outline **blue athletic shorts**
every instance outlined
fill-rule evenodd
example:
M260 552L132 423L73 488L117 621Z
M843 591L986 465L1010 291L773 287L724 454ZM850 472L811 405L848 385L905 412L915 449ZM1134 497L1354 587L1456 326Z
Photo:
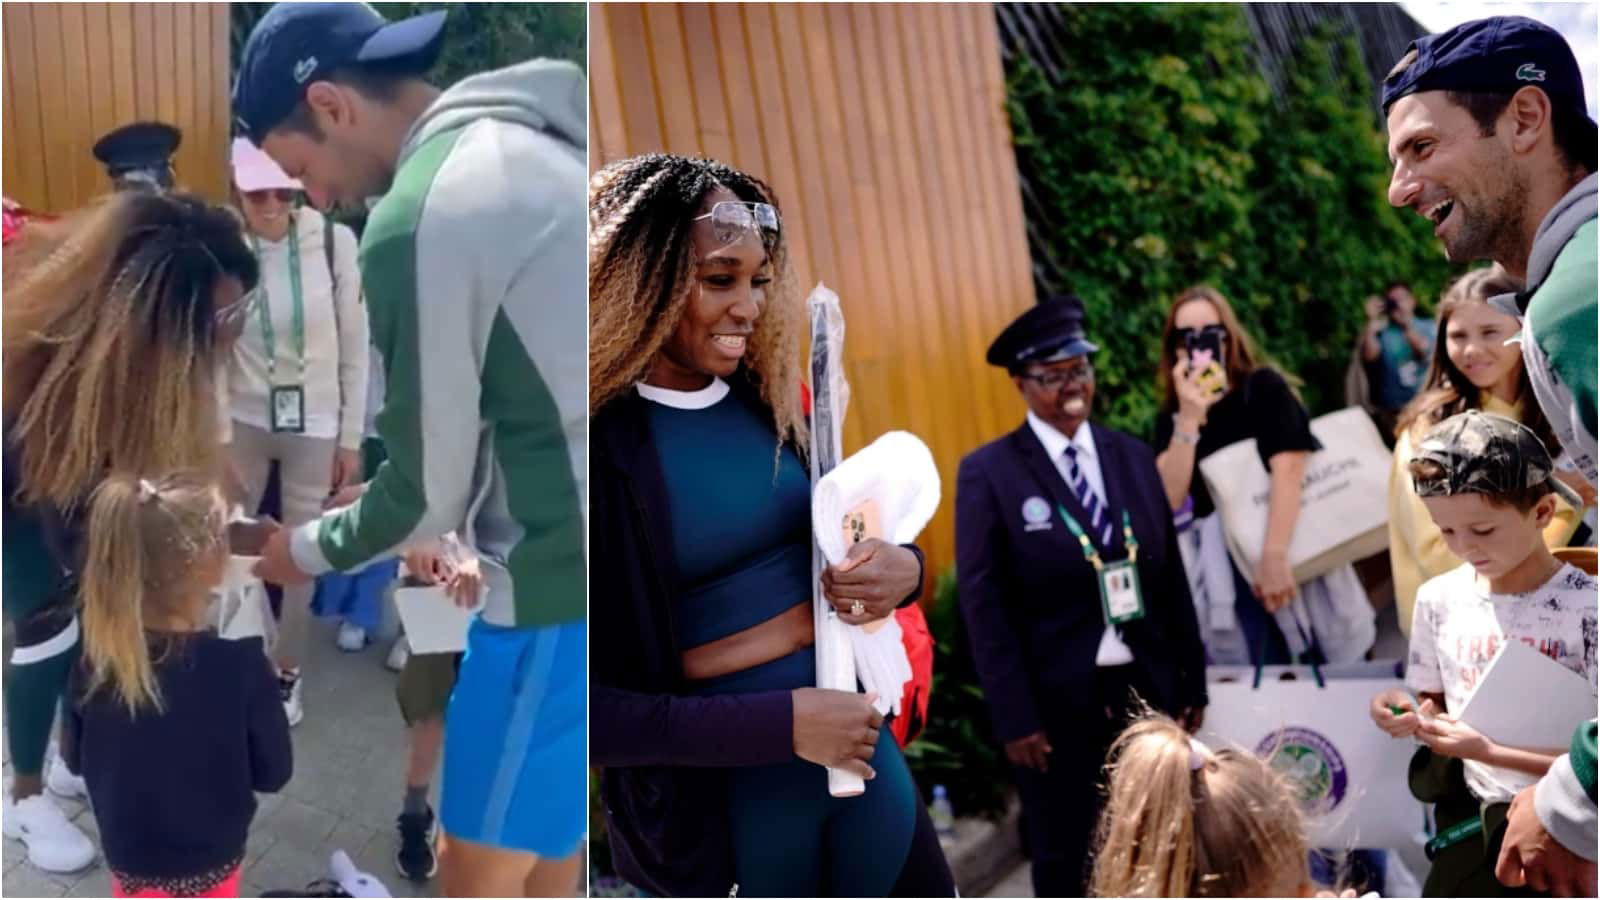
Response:
M531 628L501 628L476 618L470 626L467 647L447 712L440 817L444 830L451 836L499 848L531 852L543 858L560 859L575 853L586 828L587 804L586 734L586 622Z

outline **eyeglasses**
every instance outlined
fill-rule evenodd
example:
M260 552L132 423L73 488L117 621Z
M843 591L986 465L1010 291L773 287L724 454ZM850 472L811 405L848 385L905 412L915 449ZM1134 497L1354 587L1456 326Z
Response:
M1067 369L1052 370L1041 373L1022 373L1019 377L1032 381L1047 390L1056 390L1068 383L1084 383L1092 380L1094 373L1093 365L1086 363Z
M261 292L258 288L245 293L240 299L213 312L213 319L216 328L229 333L242 329L249 316L254 312L260 300Z
M265 202L270 198L274 198L285 204L290 204L295 200L297 192L291 189L282 188L278 189L270 189L242 192L246 199L253 204L260 204Z
M753 232L757 233L766 249L771 250L776 244L780 234L780 223L777 209L769 203L738 201L721 201L713 205L709 213L696 217L692 221L696 222L710 218L714 237L720 244L731 244L740 240L746 233Z

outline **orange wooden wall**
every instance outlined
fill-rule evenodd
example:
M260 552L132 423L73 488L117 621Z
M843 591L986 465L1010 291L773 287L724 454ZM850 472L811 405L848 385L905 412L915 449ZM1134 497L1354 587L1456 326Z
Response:
M827 5L592 4L590 8L591 167L641 152L661 151L712 156L768 180L780 195L803 291L821 280L839 293L846 317L846 372L853 390L845 431L847 453L889 429L909 429L930 444L942 473L944 496L939 515L922 540L933 572L953 562L954 478L961 455L1020 424L1025 408L1008 378L983 363L984 349L1001 328L1034 301L993 10L989 4Z
M137 120L160 120L181 128L184 137L174 161L178 185L222 199L227 189L226 157L230 123L229 110L228 3L12 3L4 5L3 146L3 188L5 195L30 208L59 212L78 206L111 187L104 169L91 154L92 144L108 130Z

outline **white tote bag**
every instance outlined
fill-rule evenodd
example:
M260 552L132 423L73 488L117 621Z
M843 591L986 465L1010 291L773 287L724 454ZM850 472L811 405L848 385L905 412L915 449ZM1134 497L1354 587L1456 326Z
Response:
M1266 757L1297 789L1311 845L1320 848L1344 849L1405 846L1423 827L1423 807L1408 790L1407 773L1414 744L1393 739L1379 730L1367 714L1372 696L1384 690L1402 686L1393 661L1345 667L1324 667L1320 686L1311 666L1264 666L1259 687L1253 687L1253 667L1212 667L1207 671L1209 700L1200 738L1215 749L1232 746Z
M1387 547L1387 494L1391 456L1368 414L1357 406L1314 418L1310 429L1323 448L1309 456L1302 484L1301 508L1289 549L1289 560L1298 585L1340 567L1380 552ZM1198 464L1222 521L1231 557L1246 578L1254 578L1267 528L1270 476L1260 459L1254 438L1219 449Z

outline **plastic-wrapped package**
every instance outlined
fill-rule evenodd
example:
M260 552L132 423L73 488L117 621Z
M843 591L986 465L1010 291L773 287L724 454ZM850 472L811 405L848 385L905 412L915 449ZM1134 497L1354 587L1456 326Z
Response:
M844 323L838 296L820 282L806 301L811 324L811 382L814 390L811 417L810 475L813 487L837 464L842 454L842 424L849 393L842 366ZM826 564L821 549L813 544L813 606L815 634L817 683L818 688L855 692L857 680L853 650L845 625L821 592L821 573ZM842 769L828 769L828 786L831 796L855 796L865 792L864 779Z

